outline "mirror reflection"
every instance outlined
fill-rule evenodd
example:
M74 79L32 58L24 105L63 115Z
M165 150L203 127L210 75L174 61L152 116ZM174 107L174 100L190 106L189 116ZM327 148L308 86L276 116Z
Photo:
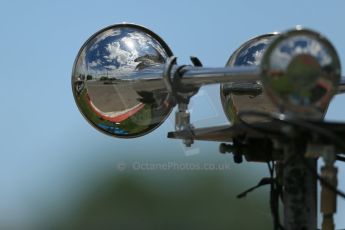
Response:
M331 44L319 35L314 32L305 30L307 31L295 31L289 32L283 37L277 39L265 55L263 79L266 87L269 92L271 97L282 109L302 115L311 116L315 115L321 117L327 108L332 97L339 83L340 73L340 66L337 54Z
M118 137L134 137L146 134L159 126L170 113L172 106L169 100L169 96L165 89L164 84L161 78L162 67L168 58L172 53L166 44L155 34L147 29L140 26L129 24L119 24L103 29L91 37L82 47L76 59L72 76L72 84L74 96L77 104L81 112L88 121L97 129L110 135Z
M261 82L257 82L245 82L237 83L235 82L222 84L220 90L221 98L223 109L229 121L233 123L240 122L237 114L241 111L253 110L265 112L272 112L278 109L272 104L270 98L268 98L263 89ZM226 65L231 67L236 66L259 66L261 62L264 53L268 45L275 36L275 33L258 36L249 40L238 48L231 56ZM258 117L245 117L246 122L256 122L263 121L263 119Z

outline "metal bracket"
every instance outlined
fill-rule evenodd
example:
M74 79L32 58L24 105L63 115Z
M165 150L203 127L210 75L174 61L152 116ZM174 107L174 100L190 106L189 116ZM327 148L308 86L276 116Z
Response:
M333 216L336 212L337 200L337 194L328 187L323 183L321 183L321 212L323 213L322 230L334 230L335 226ZM338 170L335 166L336 157L335 150L333 146L325 146L322 149L321 155L325 163L323 167L321 167L321 178L335 188L337 187L337 174Z

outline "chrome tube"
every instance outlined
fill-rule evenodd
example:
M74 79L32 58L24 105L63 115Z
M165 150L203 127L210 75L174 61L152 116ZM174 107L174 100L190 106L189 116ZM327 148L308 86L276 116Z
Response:
M224 67L214 68L202 67L186 66L177 74L181 77L177 79L173 77L180 67L181 66L176 65L172 67L171 76L170 75L171 81L177 82L181 85L188 87L198 88L204 85L227 83L240 83L255 82L260 80L260 69L256 66ZM167 91L167 87L162 77L164 74L165 65L158 65L153 67L149 67L143 70L138 71L134 71L121 80L115 80L113 83L130 85L135 90L155 91L156 90Z
M238 67L227 67L215 68L193 67L187 67L185 72L182 74L181 83L184 85L198 86L197 87L208 84L215 84L233 82L254 82L260 80L260 70L258 67L244 66Z

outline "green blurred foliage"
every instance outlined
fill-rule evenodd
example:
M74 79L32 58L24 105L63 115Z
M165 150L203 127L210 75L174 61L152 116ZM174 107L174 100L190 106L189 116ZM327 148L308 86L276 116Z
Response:
M199 173L184 173L158 172L146 172L142 174L123 173L104 182L102 186L96 186L83 201L78 210L71 214L67 220L62 220L54 226L46 226L50 229L92 230L99 229L139 229L143 230L162 229L170 230L177 229L271 229L271 219L268 202L268 188L263 188L241 200L236 199L236 193L252 185L239 185L240 181L230 180L221 173Z

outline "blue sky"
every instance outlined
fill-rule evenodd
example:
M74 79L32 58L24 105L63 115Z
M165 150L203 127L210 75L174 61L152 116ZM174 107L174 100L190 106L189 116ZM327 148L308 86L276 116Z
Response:
M70 83L73 62L81 46L93 33L106 26L121 22L137 23L148 27L164 39L178 59L179 64L189 63L189 55L198 56L205 66L223 66L234 50L251 37L273 31L283 31L300 24L320 32L328 38L336 48L341 59L341 64L345 67L345 13L345 1L229 1L94 1L49 1L37 0L31 1L1 0L0 5L0 65L1 85L0 96L1 100L0 140L0 221L15 221L20 217L24 223L33 219L29 214L31 205L26 202L40 202L49 206L49 200L59 200L72 191L81 188L90 177L97 177L112 171L112 167L117 161L129 158L152 158L187 157L179 142L166 139L166 133L173 129L173 117L153 133L135 141L114 139L97 132L83 119L74 103ZM220 105L218 85L204 88L192 102L192 119L198 127L227 122ZM333 100L326 119L344 120L345 116L344 102L345 96L338 96ZM216 143L196 143L199 155L193 157L208 158L210 151L216 152L218 147ZM253 170L263 172L263 167L253 164L242 169L249 181L256 181L257 177L252 175ZM340 166L340 179L345 177L345 167ZM345 213L344 200L338 212ZM339 226L345 227L345 222L338 217ZM341 179L340 184L345 189L345 182ZM162 149L170 150L163 156ZM142 153L142 146L149 150Z

